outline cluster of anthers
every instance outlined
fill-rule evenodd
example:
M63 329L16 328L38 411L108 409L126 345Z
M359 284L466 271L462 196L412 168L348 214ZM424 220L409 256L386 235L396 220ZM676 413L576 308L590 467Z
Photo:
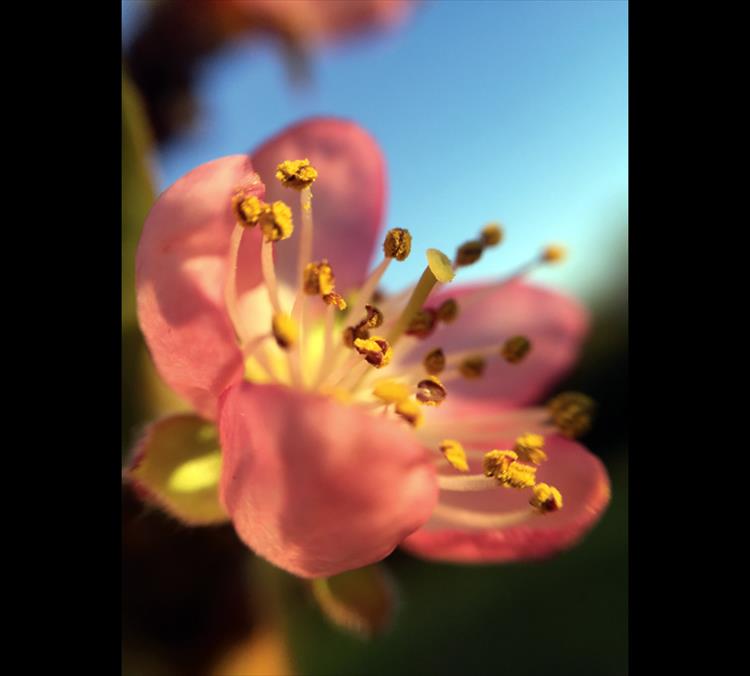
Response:
M281 162L275 177L286 187L299 191L302 218L298 262L298 289L290 307L283 308L274 268L273 245L291 237L295 231L290 207L281 200L268 204L253 195L235 194L232 205L238 222L232 237L232 263L226 289L226 302L230 317L237 327L236 277L238 254L244 231L257 227L262 231L261 270L273 314L269 333L242 345L248 379L276 380L295 387L321 392L369 409L383 416L398 416L416 429L422 424L424 407L438 407L445 401L451 380L482 378L489 359L500 358L513 365L522 362L533 348L527 336L513 336L490 352L455 355L449 361L440 346L427 351L418 369L394 363L394 349L405 335L421 341L432 335L441 323L449 324L458 320L461 306L452 298L432 307L425 303L435 286L451 282L460 268L476 263L487 249L499 245L503 238L503 228L495 222L484 227L477 238L460 244L452 261L437 249L426 249L427 265L417 283L407 293L388 298L376 288L392 260L405 261L413 249L410 231L399 228L389 230L382 245L384 256L357 293L346 299L336 291L334 270L328 260L311 261L313 244L312 185L319 175L307 159ZM461 475L438 477L442 490L531 489L530 505L541 514L562 509L563 497L556 487L536 481L537 471L547 458L542 434L528 433L518 436L512 449L494 449L484 453L481 474L470 475L467 454L459 440L445 439L438 445L443 457ZM565 437L576 438L589 429L594 404L588 396L570 391L557 396L547 404L551 423ZM553 244L517 272L515 277L538 265L563 260L566 250ZM279 368L262 348L272 338L288 359L285 368ZM406 370L378 380L376 374L394 365ZM318 296L325 306L322 313L306 304L308 297Z

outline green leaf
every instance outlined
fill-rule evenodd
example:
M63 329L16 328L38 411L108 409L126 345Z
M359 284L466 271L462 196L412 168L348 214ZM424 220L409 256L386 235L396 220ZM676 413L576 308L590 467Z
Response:
M327 578L321 578L311 581L313 594L320 608L329 620L342 629L366 638L379 634L390 626L395 612L396 602L396 593L395 586L382 567L375 565L351 571Z
M214 425L192 414L182 414L165 418L150 425L134 452L132 461L126 469L124 475L144 500L157 505L182 522L191 525L206 525L224 522L228 517L219 500L218 490L221 468L221 454L217 429Z

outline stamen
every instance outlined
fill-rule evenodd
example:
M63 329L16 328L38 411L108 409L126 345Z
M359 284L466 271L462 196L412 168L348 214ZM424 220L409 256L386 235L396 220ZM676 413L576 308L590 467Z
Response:
M476 492L497 489L497 483L495 479L486 477L482 475L467 475L469 476L443 475L437 476L439 489L454 492Z
M513 512L495 513L487 513L454 507L439 503L433 511L433 517L463 528L486 529L495 529L506 528L527 521L533 514L533 510L518 510Z
M538 465L547 460L547 455L543 449L544 443L544 438L541 434L527 433L517 438L515 443L514 450L522 460Z
M586 395L578 392L565 392L556 396L548 402L547 407L553 422L563 436L570 438L577 438L589 431L595 407L594 401Z
M472 240L466 242L460 246L457 250L454 263L456 267L461 267L470 265L478 261L481 257L484 247L482 241L476 240Z
M438 320L447 324L453 323L458 315L458 303L453 299L447 299L441 303L436 312Z
M272 333L279 347L285 350L287 350L296 344L299 336L297 325L290 316L282 313L278 313L273 316L272 323Z
M559 510L563 505L562 496L558 489L545 483L540 483L533 487L533 496L529 503L542 514Z
M415 428L420 426L423 421L423 415L419 405L414 399L406 399L396 403L395 412Z
M347 308L347 304L345 300L341 295L336 292L331 292L323 296L323 301L328 305L337 307L339 311L343 311Z
M498 245L502 241L503 235L502 225L498 223L489 223L481 230L481 240L484 246L489 247Z
M360 326L364 324L365 328L371 329L380 327L383 323L384 319L383 313L376 307L369 304L365 306L367 313L366 319L360 322Z
M327 260L325 259L321 261L308 263L303 270L303 289L306 295L318 295L325 296L330 294L334 291L335 285L335 278L332 268Z
M416 312L405 332L408 335L420 338L425 338L432 334L437 324L437 313L434 309L428 308L422 308Z
M531 343L527 337L523 336L514 336L506 341L501 350L501 354L506 361L513 364L521 362L531 350Z
M242 193L238 193L232 200L232 206L239 224L248 227L253 227L257 225L261 216L268 206L268 204L264 202L254 195L246 197Z
M486 367L486 359L480 355L476 355L465 358L459 365L459 370L462 376L467 379L476 379L481 377Z
M485 453L483 460L483 472L486 477L494 477L498 471L502 471L511 463L517 460L518 456L515 452L508 450L493 450Z
M360 354L364 356L367 362L376 368L381 368L390 363L393 352L388 340L378 336L374 336L366 339L358 338L354 339L354 347Z
M447 392L444 386L436 376L431 376L428 378L420 381L417 386L418 390L416 394L417 400L423 404L429 406L436 406L442 403L447 396Z
M271 242L286 239L290 237L294 228L292 218L292 212L289 206L281 201L275 201L271 205L267 205L258 218L258 222L261 228L266 241Z
M541 259L543 262L552 263L560 262L565 259L567 252L564 246L558 245L549 245L542 251Z
M537 467L518 462L518 456L514 451L504 450L494 450L485 454L483 461L483 471L485 476L493 476L503 487L524 488L534 486Z
M241 324L238 304L237 285L238 256L245 228L242 224L238 223L233 230L230 242L229 265L228 274L224 290L225 305L238 343L242 346L243 339L240 329Z
M281 308L278 295L278 290L273 259L273 242L265 240L261 246L261 266L264 282L268 292L270 302L275 314L282 314Z
M375 397L388 404L397 404L409 398L410 394L410 388L404 383L391 379L381 381L375 384L372 393Z
M412 237L408 230L400 228L393 228L387 234L383 245L385 258L395 258L399 261L404 261L410 254L412 242Z
M314 182L318 175L317 171L311 166L309 158L298 160L288 160L281 163L277 166L277 171L275 176L284 186L299 190L307 188Z
M465 451L461 443L453 439L444 439L440 445L440 451L448 462L457 470L463 472L468 472L469 468Z
M436 348L428 353L423 360L423 365L428 374L435 375L440 373L445 369L446 361L445 354L441 348Z
M346 328L342 333L342 341L345 346L352 349L354 346L355 340L360 339L365 340L369 338L370 334L368 330L362 326L358 325L359 326L351 326Z

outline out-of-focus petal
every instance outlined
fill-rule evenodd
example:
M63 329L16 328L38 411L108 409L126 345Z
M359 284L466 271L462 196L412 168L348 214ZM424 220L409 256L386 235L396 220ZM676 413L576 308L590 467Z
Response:
M190 525L207 525L227 521L228 517L219 500L218 492L221 464L221 455L216 426L190 413L168 417L151 424L136 447L132 460L123 475L146 501L154 503L179 520Z
M441 324L432 336L411 346L399 359L402 364L419 362L434 347L441 347L450 361L451 356L466 351L494 350L494 354L488 358L486 368L480 379L451 379L448 389L449 395L473 400L486 399L502 404L523 405L539 401L574 365L587 332L589 323L587 311L575 299L519 280L493 286L486 285L446 288L427 302L429 306L437 306L446 298L456 298L459 306L459 316L452 324ZM506 339L522 334L531 340L531 351L520 363L510 364L500 356L500 349Z
M275 385L254 385L244 383L232 387L222 396L219 420L220 437L224 456L220 495L240 537L250 548L279 567L304 578L328 576L374 563L388 555L401 541L429 518L437 498L434 462L406 426L322 396Z
M406 539L403 546L412 553L426 558L458 562L498 562L548 557L577 543L601 517L609 501L610 487L607 472L601 461L579 444L559 437L548 437L545 449L549 459L538 468L537 480L554 486L562 492L563 509L540 516L529 505L531 491L498 487L491 490L476 492L441 491L438 510L444 506L456 510L466 510L472 515L508 517L506 526L486 527L466 525L461 525L434 515L425 525ZM470 459L470 472L481 473L481 454ZM513 439L504 439L492 447L501 449L512 448ZM451 470L445 469L442 473L449 474Z
M297 231L294 236L276 250L276 267L278 276L292 286L296 285L299 238L297 234L302 224L298 191L283 186L275 177L277 166L281 161L308 158L318 172L318 179L312 184L314 225L313 261L328 258L335 272L337 291L343 294L361 283L366 277L385 209L386 174L385 162L377 142L360 127L352 122L333 118L314 118L295 125L281 132L252 153L253 166L266 184L266 201L282 200L292 207Z
M231 233L236 221L231 206L232 197L239 188L262 197L264 188L246 155L233 155L201 165L177 181L160 196L147 217L136 256L137 303L139 322L158 371L167 384L193 404L199 412L210 418L215 417L218 394L242 376L242 360L225 307L224 296ZM250 230L244 237L239 257L238 294L258 286L261 280L259 261L260 234Z

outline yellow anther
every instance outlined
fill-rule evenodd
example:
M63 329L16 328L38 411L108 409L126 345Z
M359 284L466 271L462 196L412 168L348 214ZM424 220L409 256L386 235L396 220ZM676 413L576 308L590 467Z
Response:
M474 240L463 243L457 250L455 260L456 266L468 266L478 261L482 254L484 247L483 243L477 240Z
M269 208L268 204L264 202L254 195L245 198L242 194L238 194L233 199L232 203L234 211L239 223L249 227L253 227L257 225L263 213Z
M336 292L331 292L323 296L323 300L326 304L331 305L335 305L340 311L344 311L347 307L347 304L345 300L341 295Z
M528 433L517 438L515 443L514 450L522 460L538 465L547 459L547 455L543 449L544 445L544 437L538 434Z
M518 363L525 358L531 349L531 343L527 337L523 336L514 336L506 341L501 349L501 354L506 361L513 364Z
M423 416L421 408L415 400L411 399L405 399L395 405L395 412L410 423L414 427L420 426L423 420Z
M416 394L417 400L423 404L429 406L436 406L442 403L445 399L447 395L447 390L440 380L434 375L420 381L417 385L418 390Z
M390 379L377 382L371 393L379 399L388 404L396 404L409 398L411 393L409 388L405 383Z
M350 348L354 347L354 343L356 339L368 339L370 335L369 331L361 325L347 327L342 334L342 340L345 346Z
M458 305L455 299L447 299L439 305L436 311L438 320L450 324L458 317Z
M539 483L533 487L533 496L529 501L532 506L542 513L557 511L562 508L563 504L562 496L558 489L545 483Z
M281 201L275 201L263 211L259 218L259 223L266 240L270 242L286 239L290 237L294 228L292 220L292 212L289 206Z
M483 458L483 473L488 477L492 477L499 471L504 471L510 463L514 462L518 459L518 455L514 451L506 450L493 450L486 453Z
M507 488L527 488L535 485L537 468L535 466L526 464L516 461L510 463L502 470L496 472L495 477L500 484Z
M272 323L272 333L278 345L283 349L288 349L296 343L298 338L298 329L297 325L289 315L280 313L273 316Z
M428 308L424 308L417 311L411 320L405 332L408 335L420 338L424 338L430 335L437 324L437 314L435 310Z
M463 472L468 472L469 470L466 454L462 445L457 440L449 439L444 439L440 445L440 450L448 462L457 470Z
M428 353L423 360L424 369L431 375L436 375L442 372L445 368L446 361L444 353L441 348L436 348Z
M549 245L542 251L542 261L552 263L559 262L565 259L567 252L564 246L558 245Z
M466 379L476 379L481 377L486 367L486 362L485 358L479 355L466 357L459 365L459 371Z
M381 368L390 363L392 356L392 349L388 341L384 338L378 336L374 336L366 339L356 338L353 343L356 350L363 355L368 363L377 368Z
M308 159L300 160L288 160L281 163L277 166L276 178L285 186L300 190L304 189L312 184L318 175L317 171L311 166Z
M442 252L436 249L429 248L426 252L426 256L429 269L437 280L442 283L447 283L452 281L455 276L455 272L452 264L449 258Z
M321 388L320 392L326 396L330 396L343 404L348 404L352 403L352 395L351 391L345 388L328 386Z
M590 429L595 406L594 401L586 395L578 392L564 392L551 399L547 405L552 420L562 435L569 438L576 438L584 434Z
M496 246L502 241L503 235L502 226L498 223L489 223L481 230L481 241L485 247L488 246Z
M335 277L332 268L327 260L308 263L305 267L303 273L303 288L305 293L309 295L320 295L324 296L333 293L335 286Z
M376 307L369 304L365 306L367 316L363 323L359 323L365 326L369 329L376 328L382 325L384 320L383 313Z
M400 228L395 228L388 231L383 245L385 258L394 258L399 261L404 261L410 254L412 242L412 237L408 230Z

